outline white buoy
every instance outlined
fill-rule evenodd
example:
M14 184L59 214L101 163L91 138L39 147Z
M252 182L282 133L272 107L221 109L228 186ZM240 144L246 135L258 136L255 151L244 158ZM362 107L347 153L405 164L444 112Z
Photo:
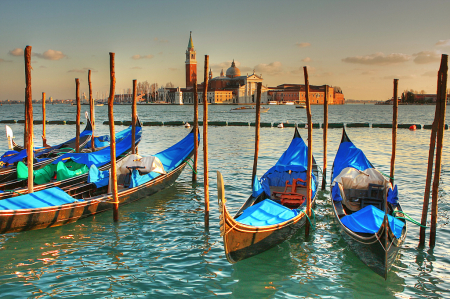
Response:
M283 128L283 126L284 128L283 123L281 123L277 125L277 128Z
M185 128L190 128L190 125L187 121L185 124Z

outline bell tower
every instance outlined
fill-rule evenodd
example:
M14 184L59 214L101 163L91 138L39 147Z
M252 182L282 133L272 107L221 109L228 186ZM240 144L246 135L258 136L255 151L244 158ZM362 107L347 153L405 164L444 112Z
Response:
M197 70L196 51L194 50L194 46L192 40L192 30L190 33L190 37L188 45L186 52L186 62L185 60L186 68L186 88L195 86L194 85L194 79L197 74Z

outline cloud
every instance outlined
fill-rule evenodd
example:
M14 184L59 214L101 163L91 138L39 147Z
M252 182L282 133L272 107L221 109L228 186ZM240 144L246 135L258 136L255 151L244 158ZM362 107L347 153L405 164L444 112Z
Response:
M7 62L13 62L10 60L5 60L0 58L0 63Z
M364 75L374 75L378 72L374 70L367 70L369 71L365 71L360 74Z
M282 63L278 61L276 61L269 64L259 64L254 67L255 71L259 73L270 75L277 75L282 73L283 69Z
M135 60L144 59L151 59L155 56L154 55L150 55L152 54L142 56L138 54L137 55L133 55L131 58Z
M334 75L332 72L325 72L321 73L313 73L309 76L317 78L330 77Z
M411 58L411 56L404 54L398 53L394 53L387 55L379 52L374 54L363 56L348 57L341 60L344 62L357 64L372 65L378 65L383 66L401 63L409 61Z
M142 67L136 66L134 67L130 68L132 69L142 69Z
M170 71L177 71L179 69L177 68L169 68Z
M156 37L153 39L157 42L162 43L168 43L168 40L162 39L160 39Z
M418 77L415 75L392 75L390 76L384 76L383 79L393 80L394 79L399 79L403 80L410 79L415 79Z
M32 56L35 56L43 59L52 60L59 60L67 56L60 51L49 49L42 54L38 53L32 53ZM13 56L22 56L25 54L24 53L23 49L17 48L15 49L8 52L8 53Z
M45 66L40 66L40 68L48 68Z
M436 77L437 79L437 73L439 72L435 71L429 71L424 73L423 72L422 76L429 77Z
M434 45L439 46L450 46L450 39L446 39L448 40L440 40Z
M84 68L82 69L74 69L67 71L70 73L87 73L89 69L90 68Z
M295 45L300 48L309 47L311 46L311 43L307 42L298 43L298 41Z
M12 55L13 56L23 56L24 54L24 50L20 48L15 48L15 49L8 52L8 54Z
M217 64L211 64L210 67L213 71L213 73L215 72L219 72L223 69L225 74L227 69L231 67L232 61L233 60L229 60L229 61L222 62ZM243 65L242 67L240 62L235 60L235 66L241 71L241 75L242 74L246 72L252 72L253 70L252 68L244 66Z
M160 55L161 55L164 53L162 52L157 53Z
M423 64L439 62L441 58L441 55L438 53L434 51L421 51L421 52L413 54L414 58L415 57L413 61L418 64Z
M46 59L49 60L59 60L67 56L60 51L49 49L42 54L36 53L34 55L40 58Z
M302 62L310 62L313 60L309 57L305 57L307 58L302 59Z

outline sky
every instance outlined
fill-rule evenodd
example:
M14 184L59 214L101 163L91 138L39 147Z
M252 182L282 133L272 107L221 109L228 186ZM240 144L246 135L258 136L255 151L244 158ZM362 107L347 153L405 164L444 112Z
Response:
M399 79L399 91L412 90L436 93L437 72L442 54L450 53L450 1L384 0L371 1L359 0L334 0L296 1L292 0L224 1L175 1L171 0L157 1L98 1L94 0L60 1L11 1L1 0L0 8L0 100L24 100L25 76L23 50L27 45L32 46L32 87L33 99L40 99L43 92L55 99L75 99L75 77L80 79L82 92L88 93L88 69L92 71L91 78L94 98L109 95L109 52L115 53L116 93L121 93L131 88L133 79L161 85L171 82L176 86L185 87L185 54L191 30L197 57L199 77L203 78L204 56L209 54L209 62L214 76L218 76L222 68L226 71L234 59L242 74L255 73L263 77L263 84L272 87L285 83L304 84L303 67L307 65L310 85L329 85L341 87L346 99L385 101L393 96L393 78Z

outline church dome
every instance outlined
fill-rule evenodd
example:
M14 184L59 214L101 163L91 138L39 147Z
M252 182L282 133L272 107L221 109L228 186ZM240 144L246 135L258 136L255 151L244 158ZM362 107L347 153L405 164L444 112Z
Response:
M240 73L239 67L238 69L235 65L234 59L231 66L231 67L227 69L226 73L226 77L232 78L241 76L241 71Z

